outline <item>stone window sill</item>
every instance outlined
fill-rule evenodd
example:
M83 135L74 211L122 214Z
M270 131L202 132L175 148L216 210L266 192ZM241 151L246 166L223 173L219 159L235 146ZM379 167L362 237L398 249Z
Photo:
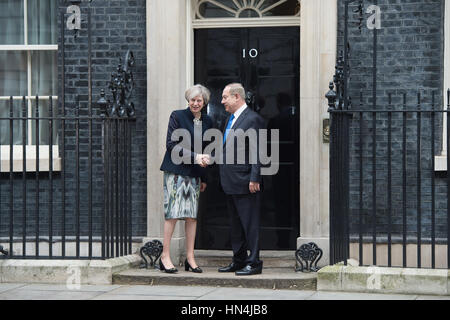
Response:
M23 172L24 157L23 156L23 148L20 144L16 146L13 146L13 172L18 173ZM26 159L25 157L26 172L36 172L36 165L37 159L36 146L26 146ZM49 152L49 145L44 146L39 146L39 172L49 172L50 157ZM1 146L0 163L0 172L5 173L10 172L10 146ZM52 172L61 172L61 159L59 156L58 146L53 146L52 159L53 167Z

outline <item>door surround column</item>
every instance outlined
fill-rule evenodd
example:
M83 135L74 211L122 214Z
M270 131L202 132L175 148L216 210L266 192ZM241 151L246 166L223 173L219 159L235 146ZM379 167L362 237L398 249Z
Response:
M326 100L324 96L328 89L328 84L334 74L337 40L337 0L302 0L301 5L300 30L300 193L300 236L297 241L297 245L314 241L324 250L324 256L321 261L321 265L328 263L329 249L329 146L322 142L322 119L328 117ZM147 236L145 240L162 239L164 222L163 209L163 188L162 173L159 169L165 150L165 138L169 116L173 110L185 108L184 91L193 81L193 50L192 9L189 1L167 0L147 0L147 102ZM184 250L184 225L179 223L174 234L172 244L172 257L175 264Z
M171 0L146 0L147 18L147 122L147 237L144 242L157 239L162 241L164 233L163 188L163 173L159 169L166 149L165 145L168 121L172 111L178 109L184 109L187 105L183 95L188 85L187 50L187 36L188 32L187 9L185 1ZM180 255L185 249L184 223L177 223L171 243L171 254L173 263L178 265Z
M323 257L319 264L323 266L329 264L329 145L322 142L322 120L328 117L325 95L335 70L337 41L337 1L329 0L303 0L301 8L300 79L300 236L297 241L297 246L314 241L323 251Z

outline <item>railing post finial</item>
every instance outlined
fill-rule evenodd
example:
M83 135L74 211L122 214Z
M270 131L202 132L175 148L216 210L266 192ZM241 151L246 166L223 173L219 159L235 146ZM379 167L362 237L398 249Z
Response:
M336 108L336 104L335 106L337 96L336 92L334 90L334 86L333 82L330 82L329 84L329 88L330 90L326 93L325 97L326 97L328 101L329 111Z

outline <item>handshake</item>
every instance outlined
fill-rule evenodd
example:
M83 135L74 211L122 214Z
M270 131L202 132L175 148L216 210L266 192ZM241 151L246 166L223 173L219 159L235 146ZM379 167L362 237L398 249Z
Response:
M197 154L196 159L195 157L195 162L200 165L200 166L204 168L208 166L210 162L210 156L207 154Z

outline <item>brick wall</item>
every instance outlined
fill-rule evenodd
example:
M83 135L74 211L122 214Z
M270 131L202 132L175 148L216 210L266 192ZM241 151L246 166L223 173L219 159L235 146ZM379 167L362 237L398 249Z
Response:
M438 0L421 1L417 0L377 0L378 4L381 9L381 30L377 30L377 98L376 109L388 109L388 95L392 95L392 110L402 109L403 94L407 94L407 109L417 108L417 93L421 92L421 109L430 109L432 91L436 94L436 108L442 108L443 62L443 15L444 1ZM361 33L355 25L350 24L349 30L351 78L349 84L350 95L353 103L353 108L372 109L373 105L372 90L373 86L373 31L367 29L366 22L370 14L365 13ZM431 137L431 119L429 114L423 114L421 122L421 179L422 237L430 237L431 223L431 175L436 176L436 229L438 237L446 234L446 181L439 175L432 172ZM377 115L376 149L377 185L377 212L376 217L377 231L382 233L387 231L387 173L387 113ZM409 235L416 235L417 226L417 113L407 113L407 229ZM402 114L393 114L392 153L392 195L393 203L392 230L398 233L402 231L403 206L402 191L402 143L403 121ZM373 217L372 183L373 179L372 165L373 127L371 114L364 114L363 137L363 182L363 228L365 233L370 233L372 229ZM358 231L359 213L359 115L353 118L351 132L350 197L352 232ZM338 50L343 50L344 12L344 1L339 1L339 27ZM438 155L442 144L442 116L437 114L435 129L436 134L435 149ZM364 11L375 2L365 0ZM350 13L351 23L356 22L357 15ZM356 5L352 5L351 10L356 9ZM364 99L359 99L361 92Z
M87 11L91 9L92 35L92 56L93 114L98 115L98 108L95 103L100 97L100 90L104 89L112 100L108 87L108 81L119 63L119 58L124 59L127 49L133 51L136 62L133 72L136 86L132 99L135 105L137 118L132 143L132 191L133 215L132 228L134 236L145 236L146 232L146 88L146 0L122 1L95 0L91 3L84 1L80 4L82 16L82 28L74 38L74 32L66 29L64 42L66 63L65 70L65 92L66 114L70 116L76 113L83 116L88 116L88 56ZM73 235L75 228L76 193L75 122L67 122L65 131L66 157L66 213L65 226L67 235ZM100 235L103 197L103 167L101 159L101 127L99 123L93 123L93 235ZM80 176L81 182L80 207L81 235L87 235L88 227L87 203L88 195L88 122L80 122ZM40 207L39 228L42 236L48 235L49 225L49 184L48 173L40 173ZM60 235L62 231L62 186L61 173L55 173L53 177L53 235ZM27 234L34 235L36 228L36 193L35 174L31 173L26 176L27 194ZM22 211L24 200L22 174L14 174L14 235L22 235ZM9 174L1 174L1 199L0 236L8 236L10 207L9 200ZM59 36L59 59L58 72L61 81L61 49L63 42ZM59 0L60 13L65 11L70 2ZM59 97L61 97L63 84L59 80ZM61 19L58 17L59 29ZM61 138L59 144L61 148Z

